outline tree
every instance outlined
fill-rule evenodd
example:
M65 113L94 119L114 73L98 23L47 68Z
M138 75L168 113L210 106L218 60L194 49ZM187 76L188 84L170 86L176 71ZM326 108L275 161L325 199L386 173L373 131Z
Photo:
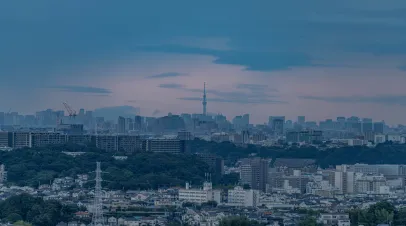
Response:
M406 214L400 211L395 212L395 207L391 204L385 201L383 201L370 206L367 210L356 209L349 211L350 219L352 224L355 225L361 224L367 226L374 226L380 224L387 224L393 222L400 222L394 225L404 225L400 223L406 221Z
M16 213L12 213L7 216L7 221L13 223L23 220L22 216Z
M251 189L251 186L248 184L244 184L243 187L243 189L248 189L246 190Z
M21 223L23 221L32 223L33 225L40 226L56 225L60 220L64 220L68 221L73 220L74 214L77 210L77 206L70 206L64 205L57 201L45 201L41 198L34 197L27 194L20 194L22 195L13 196L1 202L0 203L0 218L6 219L10 222L17 222Z
M229 217L223 218L220 222L219 226L257 226L261 225L259 222L255 221L251 221L247 218L245 217L236 216L232 217Z
M307 217L303 220L299 222L299 226L316 226L318 225L316 219L316 218L308 216L309 217Z
M17 221L19 222L16 222L12 225L15 226L32 226L32 225L26 222L22 221Z
M218 205L216 201L207 201L209 202L203 203L200 205L203 207L209 207L213 208L217 206Z

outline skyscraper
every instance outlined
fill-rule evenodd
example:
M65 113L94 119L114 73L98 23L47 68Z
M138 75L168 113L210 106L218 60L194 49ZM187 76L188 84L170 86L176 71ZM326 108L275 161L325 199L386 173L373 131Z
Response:
M126 122L125 118L120 116L118 119L117 128L117 132L121 134L127 133L126 132Z
M375 133L379 134L383 134L384 132L384 123L382 122L375 122L373 125L373 129Z
M206 115L207 112L206 111L207 100L206 99L206 91L205 84L204 82L204 86L203 101L202 103L203 107L203 115Z
M298 116L297 123L300 125L304 125L305 123L305 116Z

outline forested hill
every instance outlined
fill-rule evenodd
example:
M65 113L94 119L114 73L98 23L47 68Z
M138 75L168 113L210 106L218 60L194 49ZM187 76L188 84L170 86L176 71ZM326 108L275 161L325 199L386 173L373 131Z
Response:
M186 181L199 185L203 182L205 173L210 172L208 165L200 160L194 154L181 154L177 155L150 153L134 153L128 156L128 160L114 160L113 155L118 153L104 152L93 147L62 145L64 146L41 148L28 148L7 152L0 152L0 163L5 164L8 175L8 181L13 184L35 186L39 184L47 184L55 178L69 176L74 177L79 174L94 172L96 160L102 162L102 170L108 173L102 176L108 181L107 187L113 189L141 189L156 188L164 186L183 186ZM229 143L218 143L193 140L191 146L192 153L206 151L222 156L227 164L231 165L241 158L247 157L252 153L265 158L302 158L315 159L317 164L322 167L326 167L341 164L353 164L357 163L376 164L406 164L406 145L388 144L381 144L374 148L360 147L348 147L329 149L323 151L313 147L297 147L285 148L261 147L250 145L246 147L239 147ZM213 182L225 185L234 185L238 179L233 174L232 177L225 177ZM76 157L66 155L62 151L82 151L87 153Z
M91 175L96 166L96 161L102 162L102 170L106 172L103 176L105 180L109 181L106 186L112 189L119 189L156 188L160 186L167 186L184 185L185 181L189 181L195 184L199 184L203 181L205 173L209 172L208 165L198 159L193 155L178 155L146 153L140 153L128 156L128 160L114 160L113 153L99 152L88 152L82 155L74 157L61 153L67 149L52 147L47 148L30 148L21 149L9 152L0 152L0 162L5 165L8 172L8 182L20 185L36 186L40 183L47 184L56 177L62 177L69 176L74 177L78 174L86 173Z

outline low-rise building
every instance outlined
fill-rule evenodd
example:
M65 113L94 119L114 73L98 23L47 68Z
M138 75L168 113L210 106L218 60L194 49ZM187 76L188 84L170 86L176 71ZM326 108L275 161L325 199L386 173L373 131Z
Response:
M229 190L228 191L228 205L232 206L251 207L256 207L259 203L259 192L260 191L251 189L245 190L242 187L238 186L233 189Z
M184 189L180 189L179 192L179 200L181 201L195 203L199 204L211 201L215 201L218 204L222 203L221 202L221 191L219 190L213 190L212 187L212 183L208 182L204 182L203 187L203 189L192 189L190 188L188 183L186 184L186 188Z

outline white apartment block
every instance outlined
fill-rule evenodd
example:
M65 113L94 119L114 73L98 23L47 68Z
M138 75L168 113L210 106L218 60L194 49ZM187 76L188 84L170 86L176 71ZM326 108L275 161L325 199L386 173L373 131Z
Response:
M259 203L259 191L257 190L250 189L245 191L242 187L238 186L233 189L229 190L228 191L228 205L232 206L251 207L256 207Z
M375 135L374 138L374 142L375 144L384 143L386 142L386 135Z
M218 204L222 203L221 202L221 191L219 190L213 190L212 188L212 184L209 182L205 182L203 186L203 189L191 189L189 188L189 184L187 183L185 189L180 189L179 192L179 200L182 201L200 204L203 203L210 201L214 201Z
M328 213L324 214L320 214L320 215L317 221L319 222L317 223L321 223L325 225L335 225L346 226L350 226L350 222L349 215L344 213Z

